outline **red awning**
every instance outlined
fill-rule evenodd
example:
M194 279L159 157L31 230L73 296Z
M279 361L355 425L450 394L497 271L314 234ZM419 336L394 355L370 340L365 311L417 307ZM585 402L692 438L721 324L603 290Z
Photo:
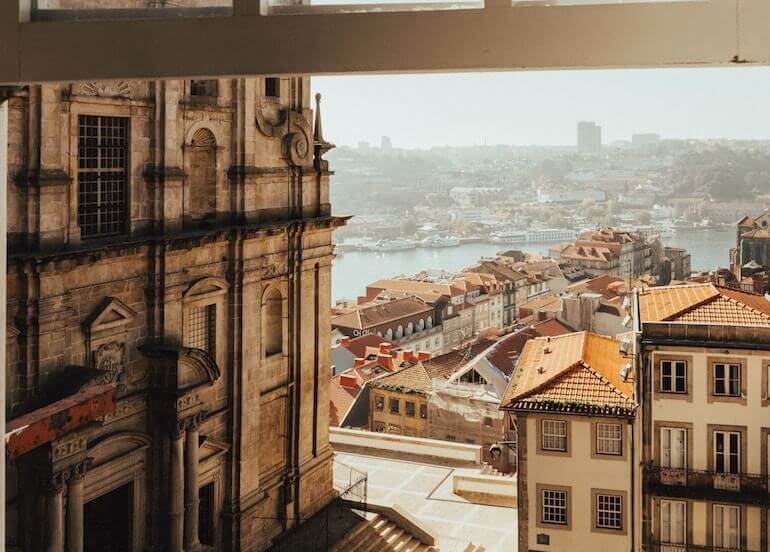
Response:
M114 411L115 407L115 384L89 387L68 397L45 406L7 422L5 430L6 454L8 459L17 458L42 445L50 442L73 430Z

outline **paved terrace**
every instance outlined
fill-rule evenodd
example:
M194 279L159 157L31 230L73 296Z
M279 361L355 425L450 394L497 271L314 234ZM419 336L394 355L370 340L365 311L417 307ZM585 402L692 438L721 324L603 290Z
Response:
M483 465L455 458L402 455L392 449L399 437L387 435L388 445L387 449L379 449L375 446L353 447L339 443L335 435L331 435L332 443L337 451L335 458L335 487L343 487L347 482L348 473L336 465L340 463L368 473L368 503L385 506L399 505L425 525L437 539L437 545L442 552L462 552L471 541L474 545L482 545L486 551L513 552L517 551L517 513L515 508L475 504L452 493L453 476L457 474L470 475L481 475ZM444 443L440 441L409 439L413 441ZM459 447L480 448L467 445Z

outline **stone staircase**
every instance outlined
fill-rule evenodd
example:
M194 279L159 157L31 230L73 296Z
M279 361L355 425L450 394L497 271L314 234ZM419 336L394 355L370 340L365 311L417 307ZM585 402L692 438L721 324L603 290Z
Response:
M367 552L371 551L402 552L437 552L439 548L422 541L431 539L419 538L393 520L382 514L375 514L372 518L361 522L355 527L340 541L331 548L331 552Z

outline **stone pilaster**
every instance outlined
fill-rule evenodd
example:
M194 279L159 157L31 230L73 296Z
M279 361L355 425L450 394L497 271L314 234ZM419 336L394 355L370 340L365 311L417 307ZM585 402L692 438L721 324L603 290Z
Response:
M184 422L179 422L170 438L170 464L169 487L169 525L168 529L169 539L169 552L183 552L184 506L184 486L185 482L184 471L184 449L185 427Z
M87 466L87 462L82 462L72 467L68 473L67 486L66 532L66 548L67 552L83 552L84 528L83 522L84 516L84 479Z
M46 498L46 530L47 535L45 551L49 552L64 552L64 546L63 505L63 491L65 479L63 472L56 472L45 482Z
M199 538L199 496L198 479L199 457L199 426L204 417L202 412L186 420L185 462L184 473L185 500L184 523L184 551L189 552L196 550L200 547Z

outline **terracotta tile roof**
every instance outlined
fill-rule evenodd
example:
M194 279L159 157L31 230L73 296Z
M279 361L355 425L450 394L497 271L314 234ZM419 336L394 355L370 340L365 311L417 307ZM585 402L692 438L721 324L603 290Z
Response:
M574 293L578 293L587 291L593 293L597 293L601 295L606 299L612 298L617 296L619 292L625 290L625 282L623 278L615 276L606 275L602 275L597 277L593 278L570 285L567 289Z
M533 324L532 328L540 335L544 337L549 336L553 337L570 333L573 333L575 330L564 323L554 319L549 319Z
M532 311L561 312L562 308L561 302L561 298L557 296L547 296L543 297L539 297L523 304L518 308Z
M367 347L378 347L382 343L393 343L388 340L375 334L368 334L356 338L350 339L349 343L346 348L357 358L366 358Z
M393 292L405 292L431 303L435 302L442 297L450 297L454 295L458 295L462 292L449 284L440 284L415 280L401 279L382 279L368 285L366 288L386 290Z
M418 363L383 377L377 379L369 384L373 387L406 392L411 393L427 394L431 392L433 387L431 377L423 364L419 361Z
M642 322L672 321L704 324L749 325L770 326L770 304L764 296L717 286L709 283L647 288L638 293L639 311Z
M770 229L764 228L761 228L752 230L746 232L741 235L742 238L770 238Z
M440 355L423 362L418 362L401 370L377 379L371 384L376 387L426 394L430 393L433 388L432 380L441 378L447 379L473 359L490 347L496 341L488 339L480 339L468 347Z
M579 332L551 338L538 338L529 341L524 348L515 373L509 384L502 402L503 408L534 410L550 410L566 412L585 412L622 415L630 415L635 409L633 381L623 381L620 375L620 367L628 361L620 355L619 340L586 332Z
M420 314L430 315L433 309L417 298L406 297L390 301L375 301L358 305L355 310L332 317L331 321L332 327L340 327L360 329L366 329Z
M340 377L342 374L338 374L331 379L329 389L329 399L330 403L329 414L329 420L330 426L338 427L355 400L360 390L360 386L352 387L344 386L340 384ZM349 371L342 373L349 374Z

